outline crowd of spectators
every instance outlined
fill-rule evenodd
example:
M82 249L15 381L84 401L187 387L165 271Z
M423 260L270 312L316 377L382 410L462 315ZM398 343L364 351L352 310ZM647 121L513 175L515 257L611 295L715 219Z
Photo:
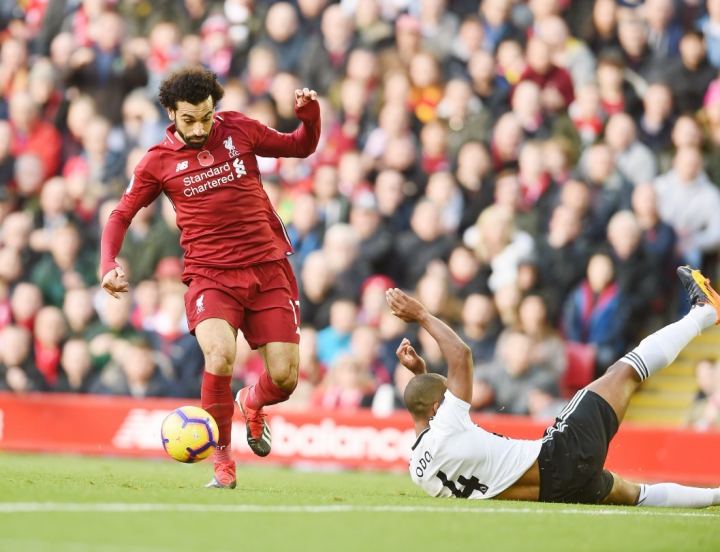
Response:
M720 0L597 0L593 3L564 0L223 0L0 0L0 389L99 393L136 396L199 396L203 357L184 317L181 250L172 205L164 197L139 213L130 227L119 260L130 280L131 292L117 301L98 288L98 246L102 228L144 152L162 138L169 121L157 102L158 83L176 68L201 64L215 71L226 88L219 110L237 110L285 133L296 128L293 91L304 86L318 91L323 125L318 151L307 159L258 159L266 191L286 225L297 254L290 258L299 280L301 309L300 382L291 406L351 410L366 405L383 414L400 405L409 373L397 367L395 348L408 335L433 373L448 370L431 336L391 316L383 292L392 285L411 291L432 313L451 324L471 347L476 366L473 408L539 416L553 411L572 390L566 375L580 363L592 379L650 331L688 309L672 271L679 262L702 267L714 276L720 241ZM263 368L260 358L239 335L234 387L255 383Z
M720 428L720 362L716 359L702 359L697 363L695 368L698 390L691 407L686 417L685 426L700 431Z

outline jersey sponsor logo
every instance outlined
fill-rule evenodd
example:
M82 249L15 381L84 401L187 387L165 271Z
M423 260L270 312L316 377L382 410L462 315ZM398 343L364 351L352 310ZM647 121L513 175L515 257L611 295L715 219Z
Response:
M189 185L200 183L213 177L222 176L233 173L231 173L230 163L228 161L222 165L209 169L193 175L184 177L183 182L185 186L191 186Z
M238 156L239 156L239 152L238 152L233 144L232 137L233 136L228 136L223 142L224 147L228 150L228 154L230 158L234 158Z
M196 314L199 314L205 311L205 308L203 303L204 299L204 294L202 294L196 301Z
M187 161L183 161L178 163L177 162L175 173L179 172L183 170L186 170L188 167L189 162Z
M136 175L133 175L130 180L125 192L127 194L132 190L134 182L135 176Z
M238 177L239 178L247 174L246 171L244 163L241 159L238 158L233 161L233 165L235 169L235 171Z
M186 197L191 197L198 194L217 187L221 185L235 180L235 173L233 173L229 162L226 162L222 165L211 168L191 176L187 176L183 178L183 182L186 187L183 192ZM200 184L194 187L193 184Z
M207 150L203 150L197 154L197 158L200 165L205 167L214 164L214 158L212 154Z

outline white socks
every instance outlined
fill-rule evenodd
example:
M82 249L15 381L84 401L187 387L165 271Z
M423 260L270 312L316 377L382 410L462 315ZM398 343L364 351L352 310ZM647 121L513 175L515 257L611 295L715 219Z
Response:
M637 506L650 507L698 508L704 508L713 505L720 504L720 489L699 488L682 486L674 483L659 483L661 484L650 485L640 484L641 488Z
M681 320L663 328L642 340L636 348L623 357L621 361L631 365L640 377L641 381L672 363L684 347L704 330L717 323L718 314L711 305L698 305L690 310L688 314Z
M632 351L620 360L631 365L643 381L647 378L673 362L684 347L704 330L715 324L719 315L711 305L697 305L683 319L662 329L647 337ZM637 506L650 507L699 508L720 504L720 489L699 488L682 486L674 483L661 483L653 485L640 484L640 493Z

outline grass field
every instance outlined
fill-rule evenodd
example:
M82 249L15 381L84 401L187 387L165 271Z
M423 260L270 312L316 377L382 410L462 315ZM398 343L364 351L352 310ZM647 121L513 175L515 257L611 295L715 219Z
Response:
M720 551L720 510L663 510L431 499L414 487L406 475L363 472L328 473L295 471L281 468L239 467L239 485L235 491L202 489L211 476L211 462L188 466L165 461L156 462L95 458L0 454L0 551L113 552L243 551L358 552L453 550L534 551L673 551Z

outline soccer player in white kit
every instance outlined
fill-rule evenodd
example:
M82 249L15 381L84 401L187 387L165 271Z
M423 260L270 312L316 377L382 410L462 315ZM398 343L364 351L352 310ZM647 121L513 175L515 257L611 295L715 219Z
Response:
M671 483L648 485L629 482L603 468L609 444L623 418L632 394L643 380L671 363L688 343L705 329L720 322L720 297L701 273L688 267L679 267L677 272L687 291L692 307L688 315L648 337L598 379L576 394L542 438L534 441L510 439L486 431L472 422L469 414L472 391L473 364L470 349L448 326L433 316L417 301L396 288L387 290L386 299L394 314L405 321L419 323L437 342L448 365L448 377L426 373L425 363L405 338L396 352L400 362L415 375L406 387L404 401L413 418L417 439L413 447L409 468L412 480L432 496L483 499L489 498L547 502L699 508L720 504L720 489L686 487Z

